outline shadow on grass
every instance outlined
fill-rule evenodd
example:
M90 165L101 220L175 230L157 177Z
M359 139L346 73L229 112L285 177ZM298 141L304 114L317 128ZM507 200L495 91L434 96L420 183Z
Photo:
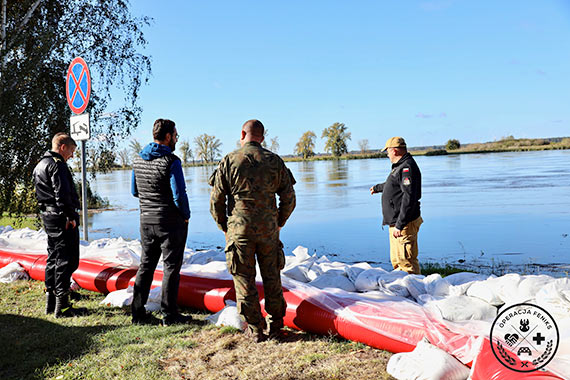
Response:
M91 348L93 336L101 332L114 329L121 326L66 326L42 319L10 314L2 314L0 318L0 379L37 379L42 378L40 370L47 365L61 360L65 361L81 356Z

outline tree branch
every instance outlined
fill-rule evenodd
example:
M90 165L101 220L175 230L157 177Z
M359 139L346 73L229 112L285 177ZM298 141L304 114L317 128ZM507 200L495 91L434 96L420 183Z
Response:
M0 42L3 44L5 49L9 49L13 44L16 39L23 30L26 25L29 21L34 11L38 7L42 0L36 0L30 7L19 26L16 29L11 37L9 42L6 47L6 38L5 34ZM7 0L3 0L5 4L6 1Z

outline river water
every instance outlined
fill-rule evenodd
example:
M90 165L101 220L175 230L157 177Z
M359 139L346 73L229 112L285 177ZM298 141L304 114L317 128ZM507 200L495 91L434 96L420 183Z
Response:
M504 265L518 265L534 274L538 265L558 266L563 272L570 265L570 151L549 151L453 155L415 158L422 172L422 191L421 208L424 221L419 234L420 260L458 265L462 263L497 269ZM389 267L388 229L381 227L380 194L370 195L369 186L385 181L391 166L388 159L295 162L286 163L296 178L297 207L281 234L286 254L299 245L309 248L310 252L328 256L332 260L348 262L366 261ZM108 198L114 210L89 215L90 239L109 237L139 238L138 200L130 195L131 171L115 171L108 174L97 176L91 186L102 196ZM222 247L224 243L223 233L218 230L209 213L209 188L207 180L214 167L188 167L184 171L192 214L187 245L196 249Z

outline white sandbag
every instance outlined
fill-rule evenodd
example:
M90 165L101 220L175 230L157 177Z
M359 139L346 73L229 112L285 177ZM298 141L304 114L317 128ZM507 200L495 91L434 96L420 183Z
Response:
M449 294L450 283L445 279L444 280L439 273L435 273L428 276L423 280L425 287L426 293L436 296L444 296Z
M238 312L238 310L235 302L230 300L225 301L226 306L218 312L205 318L208 322L217 326L229 326L243 331L246 327L246 323Z
M324 274L324 272L315 262L308 270L306 275L309 281L312 281L316 279L320 276Z
M395 294L391 291L387 289L383 288L379 288L378 290L374 290L366 292L359 294L359 296L367 298L374 300L388 300L393 301L404 300L405 296L403 297ZM403 288L406 292L407 292L407 288Z
M379 285L378 284L378 278L382 275L387 273L386 271L380 268L372 268L363 271L358 275L354 283L357 290L362 292L367 291L378 289Z
M349 279L350 280L354 283L359 274L363 272L364 270L371 269L372 267L369 263L365 262L360 262L362 263L358 263L348 266L346 269L346 273Z
M523 277L516 273L510 273L499 277L492 282L495 286L494 290L496 294L501 300L503 304L508 303L512 304L519 303L520 296L518 291L519 285L523 278ZM520 302L524 302L526 300L520 300Z
M326 272L308 284L321 289L330 288L335 288L342 289L349 292L355 292L356 290L354 285L346 276L334 273Z
M316 255L312 255L314 256L308 258L301 263L294 262L290 265L286 266L282 272L282 274L288 277L297 281L303 282L305 283L311 281L309 277L309 272L311 268L317 259Z
M299 262L301 262L309 259L310 257L309 253L307 248L301 246L297 246L292 252Z
M498 306L504 304L504 301L499 297L498 292L499 283L498 282L498 278L490 278L484 281L477 281L472 284L467 290L466 294L469 296L478 298L494 306Z
M298 265L282 271L282 274L292 279L297 281L306 283L309 282L308 273L308 269L304 266Z
M145 309L150 312L160 311L161 309L161 301L162 291L161 287L156 287L152 289L151 289L149 293L149 296L147 302L145 306Z
M457 285L451 285L448 289L448 295L453 296L466 295L467 291L471 285L477 282L478 281L471 281L469 282Z
M29 276L23 267L17 262L13 262L0 269L0 283L11 283L20 280L28 280Z
M111 307L124 307L128 306L132 304L133 296L133 288L134 287L130 286L126 289L122 289L108 293L107 296L99 303Z
M386 285L383 285L379 284L379 290L385 289L391 293L397 296L406 298L411 297L410 292L409 292L407 287L406 286L399 283L400 280L398 280L390 283Z
M131 305L133 300L133 287L129 286L128 288L115 291L108 294L100 303L101 304L111 307L126 307ZM150 290L148 300L145 309L150 312L160 311L161 307L161 287L156 287Z
M489 276L476 273L468 272L459 272L461 273L456 273L446 276L445 279L447 282L454 286L463 284L474 281L483 281L490 277Z
M324 274L346 275L346 271L349 266L348 264L339 262L332 262L327 260L323 262L317 260L312 266L309 271L308 277L312 281L318 277Z
M424 276L420 275L410 274L405 277L399 280L395 281L395 283L399 283L407 288L410 294L413 298L417 300L421 294L426 294L426 288L423 282Z
M570 280L567 276L566 278L559 278L544 285L536 294L536 304L543 307L556 316L562 316L567 319L570 314Z
M469 368L465 366L455 358L443 350L431 344L425 338L419 342L414 350L408 353L400 353L392 355L387 365L387 372L392 376L399 380L464 380L468 378L469 374Z
M208 251L186 252L185 251L184 264L189 265L197 264L204 265L209 263L213 261L225 261L225 253L220 251L212 250L206 250Z
M390 272L385 271L381 273L378 279L378 283L381 285L385 285L397 280L405 277L408 275L406 272L398 270L394 270Z
M422 295L419 299L422 303L425 302L424 307L433 312L441 315L442 318L450 321L485 320L491 320L495 318L497 314L497 308L478 298L466 296L459 296L437 297Z
M518 294L519 300L516 301L517 303L530 301L536 298L539 290L546 285L556 280L553 277L545 275L526 275L528 276L523 276L523 278L519 284L518 289Z

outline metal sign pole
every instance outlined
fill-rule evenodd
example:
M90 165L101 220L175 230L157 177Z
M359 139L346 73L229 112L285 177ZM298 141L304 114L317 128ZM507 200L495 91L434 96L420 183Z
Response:
M86 147L85 140L81 140L81 157L82 179L82 213L83 235L84 241L88 241L88 227L87 223L88 219L87 214L87 192L86 169Z
M70 135L77 141L81 141L82 195L82 213L83 235L84 240L88 242L87 191L86 168L86 145L85 140L90 139L90 129L89 114L85 112L88 105L91 92L91 79L88 67L85 61L80 57L75 57L68 67L66 81L66 96L68 104L71 110L75 115L70 117Z

